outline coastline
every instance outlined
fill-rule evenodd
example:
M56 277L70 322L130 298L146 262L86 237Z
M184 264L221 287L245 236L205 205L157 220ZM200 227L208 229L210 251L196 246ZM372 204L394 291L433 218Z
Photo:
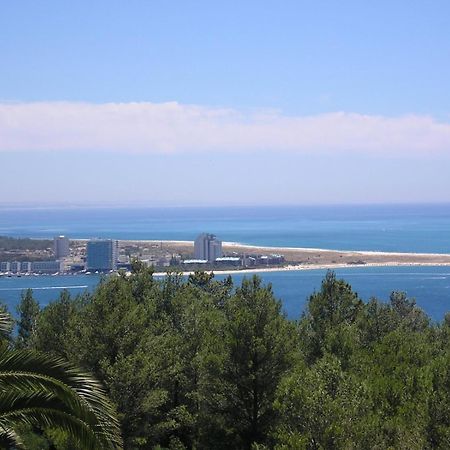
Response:
M343 250L297 247L261 246L225 241L222 244L224 255L229 256L241 255L252 256L271 255L276 254L283 255L284 263L277 265L258 265L254 266L213 268L205 269L220 275L237 274L267 273L274 272L345 269L371 267L393 267L450 266L450 253L391 252L367 250ZM128 240L119 240L119 246L126 246L131 245L136 246L148 254L152 254L156 247L162 255L180 254L185 258L193 254L194 241L184 240ZM195 270L185 266L181 274L186 275L192 274ZM84 245L87 239L72 238L72 242ZM154 276L162 276L167 272L157 271Z
M369 255L392 256L434 256L438 257L443 256L448 256L450 259L450 253L429 253L407 252L391 252L367 250L353 250L331 249L304 247L290 247L268 246L261 246L230 241L223 241L222 244L224 248L245 249L252 251L262 251L281 252L294 251L309 252L313 253L318 252L327 252L339 254L354 254ZM193 241L185 240L132 240L124 239L119 242L132 243L162 244L165 245L172 246L180 245L193 246ZM78 241L88 241L88 239L72 239Z
M216 274L226 275L240 273L246 274L257 273L315 270L373 267L393 267L450 266L450 254L442 253L393 252L348 250L339 250L293 247L279 247L248 245L236 242L223 242L223 248L226 253L236 252L249 255L254 254L271 254L276 253L285 255L286 265L267 267L254 267L218 270L210 270ZM193 248L193 241L157 240L128 240L120 242L138 243L150 245L159 244L169 251L187 251ZM182 275L189 275L195 271L184 271ZM165 272L157 272L154 276L163 276Z
M236 269L236 270L231 269L223 270L206 270L206 272L212 272L218 275L225 275L259 273L284 272L289 271L303 271L322 270L345 269L359 268L382 267L450 267L450 262L446 263L383 263L353 264L345 264L315 265L292 265L276 267ZM196 271L184 271L180 273L184 276L188 276L194 273ZM152 275L159 277L165 276L167 272L156 272Z

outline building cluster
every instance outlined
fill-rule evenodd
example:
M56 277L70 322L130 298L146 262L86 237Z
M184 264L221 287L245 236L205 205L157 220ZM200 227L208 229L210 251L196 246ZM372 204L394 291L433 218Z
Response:
M212 266L217 267L242 267L265 266L282 264L285 261L283 255L274 254L270 255L254 255L252 256L235 254L224 256L222 249L222 243L214 234L203 233L198 236L194 242L194 259L186 259L180 262L185 266L192 267Z
M269 266L278 265L284 263L285 259L283 255L277 254L272 254L268 255L264 255L244 256L244 263L246 267L259 266Z
M28 274L32 273L41 274L51 274L63 272L65 269L65 263L64 259L70 255L69 239L64 236L57 236L54 239L53 251L54 249L54 259L50 260L22 261L6 261L0 262L0 273L5 274Z
M86 254L85 261L71 264L69 260L70 254L70 242L68 238L64 236L58 236L54 238L53 245L54 259L50 260L28 261L14 261L0 262L0 274L53 274L67 272L87 271L104 272L116 270L119 266L118 259L118 241L107 239L97 239L88 241L86 247Z
M193 257L183 258L181 254L171 254L163 249L163 244L153 244L151 248L128 243L121 247L121 255L119 255L119 244L117 240L107 239L94 239L87 241L86 245L80 242L73 242L72 248L68 238L64 236L54 237L53 246L54 260L0 262L0 274L47 274L84 272L85 273L105 273L121 269L130 270L130 260L135 256L148 266L160 267L181 266L187 269L208 268L233 268L278 265L284 263L284 257L280 255L247 255L234 252L224 255L222 248L222 241L212 234L208 233L202 233L195 239Z

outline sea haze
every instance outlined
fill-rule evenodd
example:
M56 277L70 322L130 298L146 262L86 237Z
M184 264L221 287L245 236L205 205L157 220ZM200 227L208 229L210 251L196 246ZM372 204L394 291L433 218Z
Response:
M57 234L65 234L72 238L86 238L99 237L123 239L192 240L201 232L212 232L225 241L234 241L253 245L384 251L450 253L450 204L434 204L430 205L380 205L334 206L253 207L169 208L24 208L0 207L0 235L42 238L50 238Z

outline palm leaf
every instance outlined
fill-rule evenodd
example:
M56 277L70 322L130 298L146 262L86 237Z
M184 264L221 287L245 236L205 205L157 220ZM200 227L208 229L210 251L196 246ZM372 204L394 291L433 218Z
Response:
M7 338L10 334L13 327L13 321L11 317L8 313L4 311L0 311L0 337Z
M20 449L24 448L22 441L15 431L11 428L8 428L4 426L0 426L0 448L16 448Z
M116 448L112 445L106 445L100 433L97 433L87 424L78 418L67 413L49 408L42 408L37 407L13 411L7 414L2 415L1 421L8 426L17 426L18 424L27 425L32 427L49 428L57 428L64 429L75 440L83 450L94 450L110 448Z
M77 440L82 448L122 448L119 425L115 413L100 384L88 374L81 371L61 359L28 351L2 351L0 355L0 427L11 429L15 424L24 423L35 426L58 426L70 433L73 438Z

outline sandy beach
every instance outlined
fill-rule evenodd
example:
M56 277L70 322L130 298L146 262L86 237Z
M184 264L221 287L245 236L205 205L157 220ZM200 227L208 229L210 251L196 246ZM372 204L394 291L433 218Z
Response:
M310 248L278 247L246 245L234 242L223 242L223 252L227 255L239 254L252 255L261 255L280 254L284 256L286 264L278 267L261 267L230 270L216 270L215 273L227 274L236 272L247 273L324 269L331 269L357 267L418 266L450 266L450 254L426 253L410 253L366 251L337 250ZM120 241L124 243L132 243L144 247L152 247L157 246L167 252L188 255L193 253L193 241L182 241L140 240L138 241Z
M446 263L372 263L357 265L342 264L342 265L335 264L325 265L288 265L277 267L267 267L251 268L231 270L213 270L214 273L220 275L226 275L240 273L245 274L275 272L294 271L317 270L330 270L342 268L371 267L394 267L398 266L411 267L417 266L421 267L428 266L434 267L435 266L450 266L450 262ZM165 276L167 272L158 272L153 274L156 276ZM193 271L186 271L181 274L187 276L194 273Z

